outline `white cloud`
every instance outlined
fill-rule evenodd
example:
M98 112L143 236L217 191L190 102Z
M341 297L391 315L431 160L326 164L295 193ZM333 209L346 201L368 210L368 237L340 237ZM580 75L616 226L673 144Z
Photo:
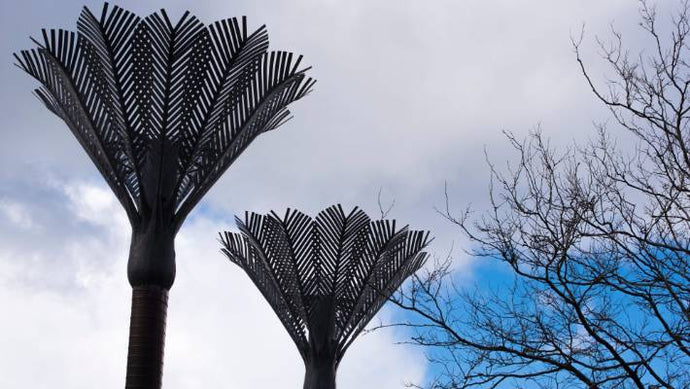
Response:
M78 183L74 184L63 185L62 189L66 195L72 210L77 218L100 227L106 227L116 232L121 232L129 225L121 206L108 188L87 183Z
M0 199L0 210L13 224L22 229L29 229L35 226L27 208L21 204L7 199Z
M28 387L38 389L60 387L75 389L121 387L124 379L130 291L125 274L128 228L120 222L106 222L114 215L121 215L117 202L104 187L83 183L61 185L69 200L64 205L70 217L86 219L94 230L105 229L99 240L85 233L66 236L67 248L55 252L52 265L37 269L16 257L0 255L0 305L3 309L0 337L0 348L13 351L0 353L0 388ZM260 294L240 269L231 264L220 254L217 233L234 225L231 220L198 216L188 221L179 234L176 245L178 278L170 294L164 381L166 388L224 387L245 388L300 387L303 377L303 364L289 337ZM339 373L341 387L391 389L400 387L403 381L421 381L425 372L425 359L418 353L396 344L396 333L380 332L360 338L346 356ZM63 261L75 262L71 291L30 283L17 284L13 280L24 272L49 272ZM42 251L29 252L25 255L47 255ZM11 247L12 242L2 241L3 248Z

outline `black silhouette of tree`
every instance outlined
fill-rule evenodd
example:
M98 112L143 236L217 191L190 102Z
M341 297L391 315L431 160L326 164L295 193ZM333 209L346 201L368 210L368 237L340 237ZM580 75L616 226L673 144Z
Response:
M286 52L269 52L265 25L249 33L245 18L220 20L207 26L187 12L174 24L164 10L142 18L121 8L105 5L99 17L84 7L77 23L77 31L43 30L43 42L32 39L38 47L15 54L19 66L43 85L35 92L48 109L64 120L125 209L132 227L132 238L128 264L128 278L133 290L126 388L157 388L161 387L167 296L175 277L174 237L189 213L223 173L259 134L276 128L289 119L288 104L307 95L314 83L299 66L301 58Z
M476 220L468 213L456 216L446 210L446 216L460 227L473 244L472 254L501 262L515 278L497 290L468 291L455 289L447 261L413 281L411 287L393 299L400 305L421 315L403 324L419 330L411 342L429 347L430 357L442 368L432 388L504 388L527 387L562 388L690 388L690 104L690 73L688 38L690 34L690 3L683 1L666 39L659 30L655 10L642 1L641 24L654 45L653 50L635 57L623 48L621 35L615 32L613 44L602 43L603 58L612 71L604 85L592 79L581 59L578 41L575 45L577 60L597 99L611 110L616 125L636 141L635 147L622 151L615 143L612 130L601 128L600 136L587 145L557 152L538 131L524 141L508 135L519 159L508 172L492 167L491 208Z
M347 215L339 205L322 210L314 219L298 211L287 210L283 218L272 212L266 215L247 214L244 221L236 218L240 233L225 232L221 237L224 254L246 272L279 317L298 349L306 368L304 389L334 389L336 384L336 370L345 352L371 319L403 281L423 265L427 254L421 251L428 243L428 232L410 230L406 227L396 229L395 221L385 220L372 221L364 212L356 208Z

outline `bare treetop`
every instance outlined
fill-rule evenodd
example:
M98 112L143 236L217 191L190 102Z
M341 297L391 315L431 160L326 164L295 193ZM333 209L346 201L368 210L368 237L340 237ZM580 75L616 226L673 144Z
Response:
M539 131L524 140L507 134L518 161L503 171L491 162L490 207L476 219L469 209L456 217L447 207L445 216L459 227L472 244L470 252L476 256L499 261L513 274L512 282L501 283L499 288L464 289L454 283L448 261L414 279L409 288L391 299L400 306L420 315L397 324L417 330L411 342L429 348L429 360L437 365L437 375L429 384L429 388L636 388L640 389L690 388L690 104L690 0L680 0L665 33L659 32L656 10L645 1L640 1L640 25L650 40L652 50L633 54L622 43L622 35L614 31L612 43L599 39L604 61L611 71L604 83L597 82L584 62L578 41L574 42L575 58L595 98L612 112L613 127L599 126L599 134L590 143L559 151ZM631 149L616 146L617 134L629 135L637 144Z

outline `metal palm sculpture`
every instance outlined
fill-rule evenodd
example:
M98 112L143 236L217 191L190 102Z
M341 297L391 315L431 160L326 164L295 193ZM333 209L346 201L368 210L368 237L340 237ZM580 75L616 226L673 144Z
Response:
M371 319L403 281L422 266L427 254L421 251L428 243L428 231L411 231L406 227L396 229L395 221L385 220L372 221L364 212L356 208L347 215L339 205L325 209L314 219L300 212L288 210L282 218L272 212L265 215L247 214L244 222L236 218L240 233L225 232L221 237L224 254L246 272L276 313L296 345L305 363L305 389L335 389L336 370L345 352Z
M230 165L259 134L274 129L289 119L288 104L306 95L314 83L299 66L300 59L287 52L268 52L268 38L265 25L248 34L245 18L222 20L207 26L187 12L174 24L163 10L143 18L121 8L105 5L99 18L85 7L78 20L76 32L61 30L43 30L43 42L34 41L39 47L15 54L19 66L43 85L35 92L48 109L63 119L124 207L132 227L132 240L128 263L128 278L133 289L127 381L126 388L158 388L161 384L167 294L175 278L174 237L188 214Z

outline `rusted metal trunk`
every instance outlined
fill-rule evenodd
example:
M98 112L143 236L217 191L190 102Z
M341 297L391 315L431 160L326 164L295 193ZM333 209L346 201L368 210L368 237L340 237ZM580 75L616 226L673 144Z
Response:
M126 380L126 389L160 389L162 385L163 362L168 295L168 290L159 286L137 286L133 288Z

